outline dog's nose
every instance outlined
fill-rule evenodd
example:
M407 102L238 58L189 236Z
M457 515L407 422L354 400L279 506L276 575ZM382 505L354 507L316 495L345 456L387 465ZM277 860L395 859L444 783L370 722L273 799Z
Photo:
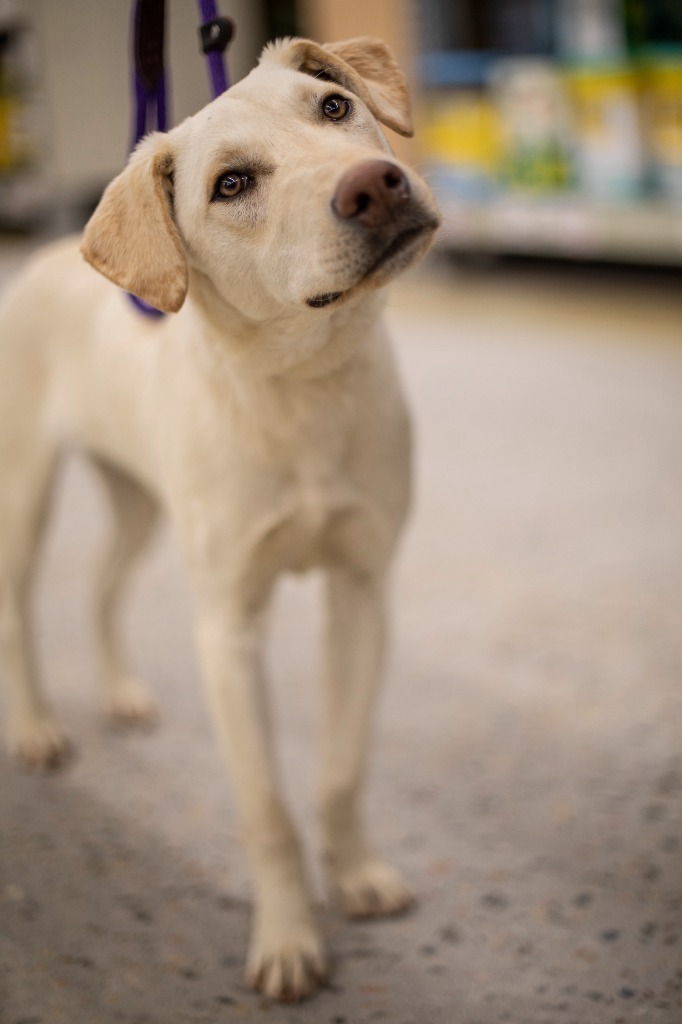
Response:
M400 209L410 197L410 187L407 178L398 166L387 160L370 159L360 163L345 172L338 183L331 205L336 216L343 220L359 223L366 227L377 227L395 219Z

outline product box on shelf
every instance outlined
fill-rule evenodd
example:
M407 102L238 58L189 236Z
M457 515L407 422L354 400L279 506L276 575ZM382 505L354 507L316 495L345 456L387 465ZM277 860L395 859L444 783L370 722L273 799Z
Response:
M635 67L628 61L608 60L567 66L565 76L573 112L575 156L579 188L589 198L619 201L637 199L642 194L645 176L645 163L638 91L638 75Z
M682 46L660 46L645 49L640 56L642 115L644 137L649 163L649 170L652 186L662 197L682 203Z

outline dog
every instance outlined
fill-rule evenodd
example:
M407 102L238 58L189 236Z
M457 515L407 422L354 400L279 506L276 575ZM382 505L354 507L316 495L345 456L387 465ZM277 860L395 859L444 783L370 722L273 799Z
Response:
M406 80L385 43L362 38L322 46L300 38L268 44L256 68L232 89L167 133L153 133L140 143L122 173L109 184L79 240L61 240L36 255L1 300L0 315L0 604L9 747L21 763L38 768L54 767L67 758L70 744L40 688L32 655L28 607L36 550L57 457L68 446L84 451L103 480L116 524L99 571L97 621L106 711L120 722L149 721L156 711L151 697L127 667L116 631L117 610L127 577L164 507L174 524L196 600L196 636L209 702L229 767L253 881L254 917L247 961L247 981L270 999L298 1000L325 980L327 969L300 841L277 785L261 652L268 599L279 574L320 567L325 571L328 624L325 641L322 758L318 795L321 848L330 884L348 915L399 914L413 902L408 886L369 843L358 805L370 737L371 711L381 667L389 566L408 508L410 493L410 422L382 321L383 286L427 251L440 219L427 184L394 156L380 124L406 136L412 133ZM171 316L142 317L123 289Z

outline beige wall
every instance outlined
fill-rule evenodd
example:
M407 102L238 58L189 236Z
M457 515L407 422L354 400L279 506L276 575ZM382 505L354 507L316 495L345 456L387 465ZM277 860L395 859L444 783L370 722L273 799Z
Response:
M409 0L312 0L298 0L302 23L306 32L319 41L328 42L363 35L375 36L385 39L405 68L411 64L412 54L409 8Z

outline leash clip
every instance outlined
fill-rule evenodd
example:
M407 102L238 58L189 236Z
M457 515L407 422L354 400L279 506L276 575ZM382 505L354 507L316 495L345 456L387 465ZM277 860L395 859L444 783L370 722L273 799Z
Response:
M235 34L235 25L231 18L219 16L200 26L199 31L202 52L206 55L213 53L223 53L227 48Z

